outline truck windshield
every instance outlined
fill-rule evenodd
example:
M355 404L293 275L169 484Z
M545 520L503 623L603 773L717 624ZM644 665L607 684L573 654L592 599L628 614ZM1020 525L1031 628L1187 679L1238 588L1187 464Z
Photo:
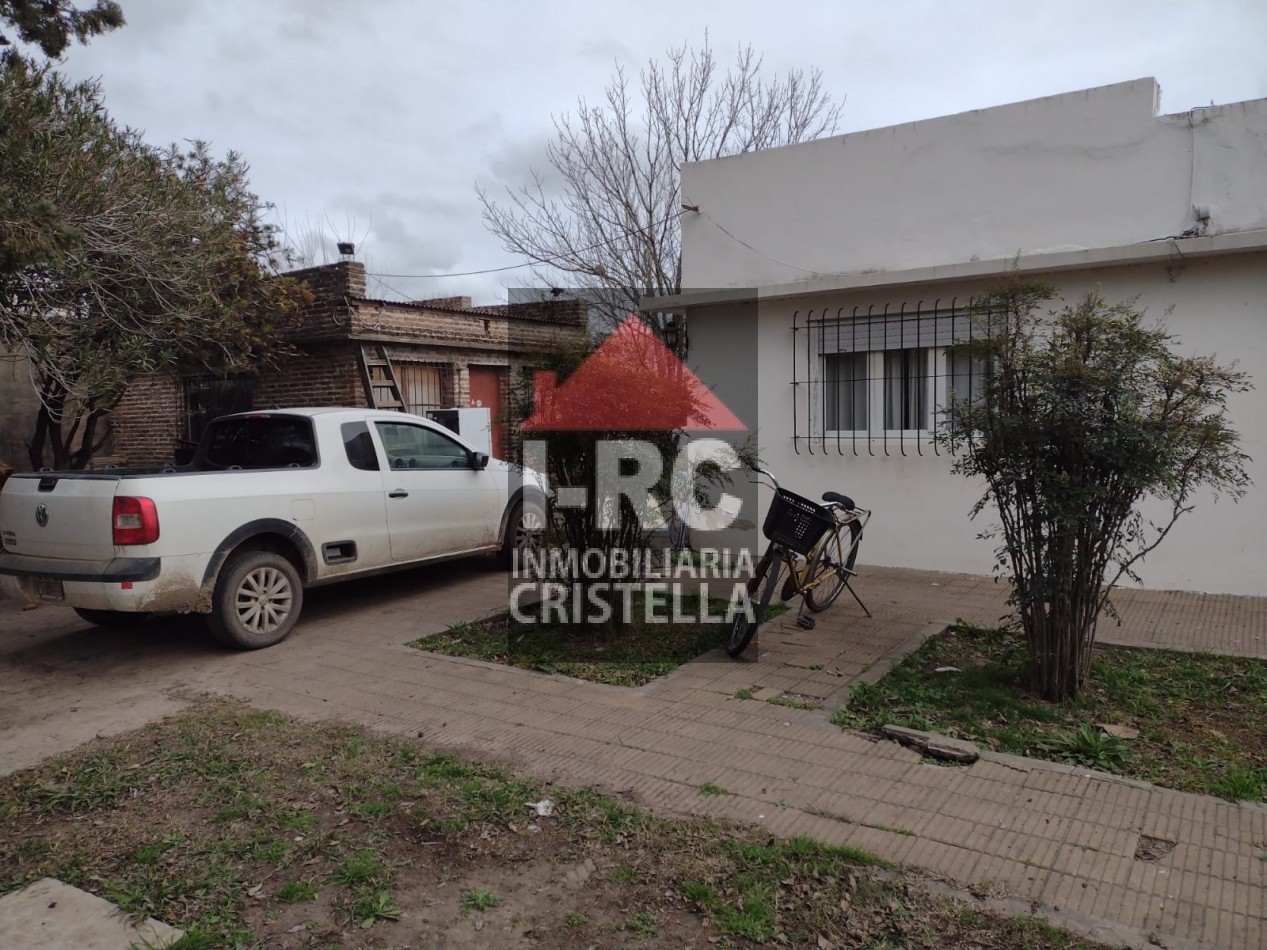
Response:
M296 467L306 468L316 466L317 454L311 421L303 416L270 416L231 417L213 421L204 435L201 467L211 469L239 468L244 469L262 469Z

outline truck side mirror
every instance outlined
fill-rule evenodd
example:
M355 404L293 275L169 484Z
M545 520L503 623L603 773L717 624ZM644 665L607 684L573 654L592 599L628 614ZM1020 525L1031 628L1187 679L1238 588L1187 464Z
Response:
M489 460L489 455L477 451L470 453L470 461L471 467L477 470L483 470L487 467Z

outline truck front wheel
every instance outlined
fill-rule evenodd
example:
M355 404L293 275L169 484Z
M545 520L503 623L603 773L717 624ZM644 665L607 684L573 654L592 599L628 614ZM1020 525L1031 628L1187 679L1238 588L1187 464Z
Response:
M520 499L509 513L500 555L504 565L508 567L515 567L515 551L523 552L539 545L544 541L546 525L546 512L542 505L533 499Z
M303 600L302 582L296 569L285 557L269 551L247 551L233 555L224 566L217 581L213 598L213 609L207 620L213 635L224 644L239 648L256 649L274 645L289 635L299 618Z

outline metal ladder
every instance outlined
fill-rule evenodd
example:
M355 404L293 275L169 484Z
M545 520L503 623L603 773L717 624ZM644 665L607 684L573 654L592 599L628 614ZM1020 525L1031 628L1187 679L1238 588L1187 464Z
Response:
M376 409L389 409L404 412L406 408L394 369L382 344L362 344L360 351L362 378L369 407Z

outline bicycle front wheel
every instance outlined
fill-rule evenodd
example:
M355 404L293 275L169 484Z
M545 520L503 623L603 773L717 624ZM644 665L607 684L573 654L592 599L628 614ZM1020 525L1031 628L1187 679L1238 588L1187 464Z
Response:
M732 621L726 648L728 654L732 657L739 657L749 645L758 627L763 620L781 574L782 560L774 556L774 545L770 546L759 561L748 584L748 597L753 613L753 620L749 620L746 612L736 614Z
M808 571L807 586L814 585L804 593L806 606L813 612L820 612L830 607L840 595L846 585L848 578L847 572L852 570L857 557L858 539L863 527L856 521L851 521L837 530L830 531L816 550L813 561ZM843 549L842 535L846 536L847 551Z

